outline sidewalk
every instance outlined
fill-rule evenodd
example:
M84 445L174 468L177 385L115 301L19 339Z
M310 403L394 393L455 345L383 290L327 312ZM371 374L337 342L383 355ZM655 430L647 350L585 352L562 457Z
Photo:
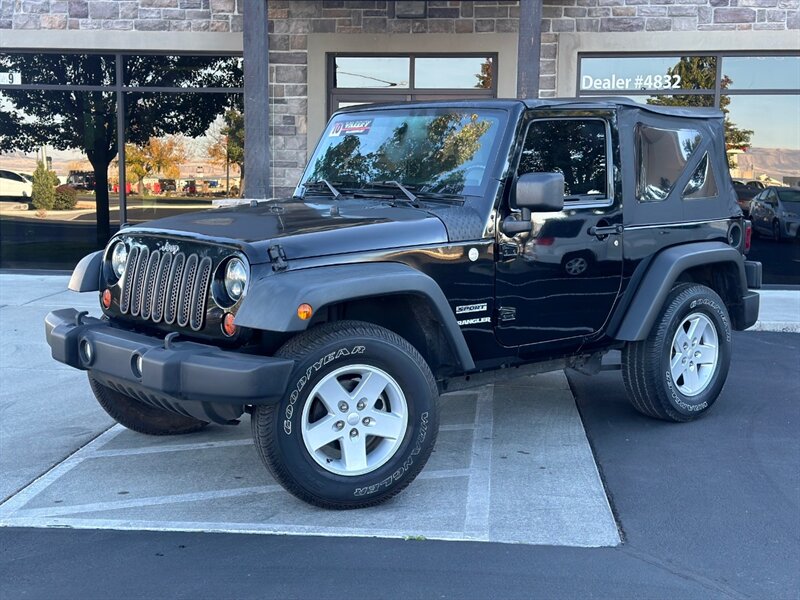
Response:
M761 297L759 320L750 330L763 331L790 332L800 332L800 290L773 290L758 290Z

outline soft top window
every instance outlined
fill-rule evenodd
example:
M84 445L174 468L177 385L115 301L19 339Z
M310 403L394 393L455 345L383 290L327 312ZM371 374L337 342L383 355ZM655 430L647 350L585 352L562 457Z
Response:
M718 195L717 187L711 161L709 159L708 153L705 153L685 187L682 195L684 199L699 199L712 198Z
M665 129L639 125L637 129L637 197L640 202L658 202L666 199L684 170L687 163L702 140L701 134L695 129Z

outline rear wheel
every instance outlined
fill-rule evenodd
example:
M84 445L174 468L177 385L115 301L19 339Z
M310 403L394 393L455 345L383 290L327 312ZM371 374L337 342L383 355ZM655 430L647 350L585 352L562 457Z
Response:
M172 435L190 433L200 430L207 426L207 422L177 414L144 404L133 398L110 388L100 383L90 375L89 380L91 388L99 404L116 422L131 430L148 435Z
M666 300L663 311L646 340L628 343L623 351L623 377L629 399L634 407L643 414L660 419L678 422L689 421L705 413L715 402L725 382L729 368L731 339L729 315L723 301L714 291L703 285L683 283L674 287Z
M432 451L438 431L437 386L428 365L415 348L397 334L369 323L343 321L317 327L290 340L277 354L295 360L296 366L286 395L278 405L257 406L252 417L252 428L255 444L263 461L278 482L299 499L324 508L348 509L371 506L388 500L408 485L422 469Z

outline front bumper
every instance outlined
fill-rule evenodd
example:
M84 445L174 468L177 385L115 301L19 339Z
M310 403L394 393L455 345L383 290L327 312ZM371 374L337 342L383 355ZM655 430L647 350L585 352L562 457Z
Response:
M287 359L257 356L222 350L213 346L191 342L171 342L114 327L107 321L85 316L74 309L61 309L49 313L45 319L46 337L54 359L75 368L89 371L99 382L150 405L210 422L227 423L241 416L246 405L270 404L278 401L286 390L294 362ZM91 347L91 357L85 350Z

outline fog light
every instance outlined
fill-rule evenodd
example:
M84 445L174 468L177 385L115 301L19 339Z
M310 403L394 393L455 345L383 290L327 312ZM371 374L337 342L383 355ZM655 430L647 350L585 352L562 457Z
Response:
M143 358L141 354L137 354L132 357L131 366L132 371L133 375L137 378L141 378L142 376Z
M102 305L105 309L109 309L111 305L112 297L111 292L109 289L105 289L102 295Z
M231 337L235 335L238 329L238 328L234 323L234 315L231 313L226 313L223 319L222 324L222 328L223 332L226 336Z
M83 361L87 366L92 363L93 357L93 348L91 344L88 340L85 339L80 342L80 354Z
M297 313L298 317L302 320L306 320L310 319L313 314L313 309L309 304L303 303L297 309Z

